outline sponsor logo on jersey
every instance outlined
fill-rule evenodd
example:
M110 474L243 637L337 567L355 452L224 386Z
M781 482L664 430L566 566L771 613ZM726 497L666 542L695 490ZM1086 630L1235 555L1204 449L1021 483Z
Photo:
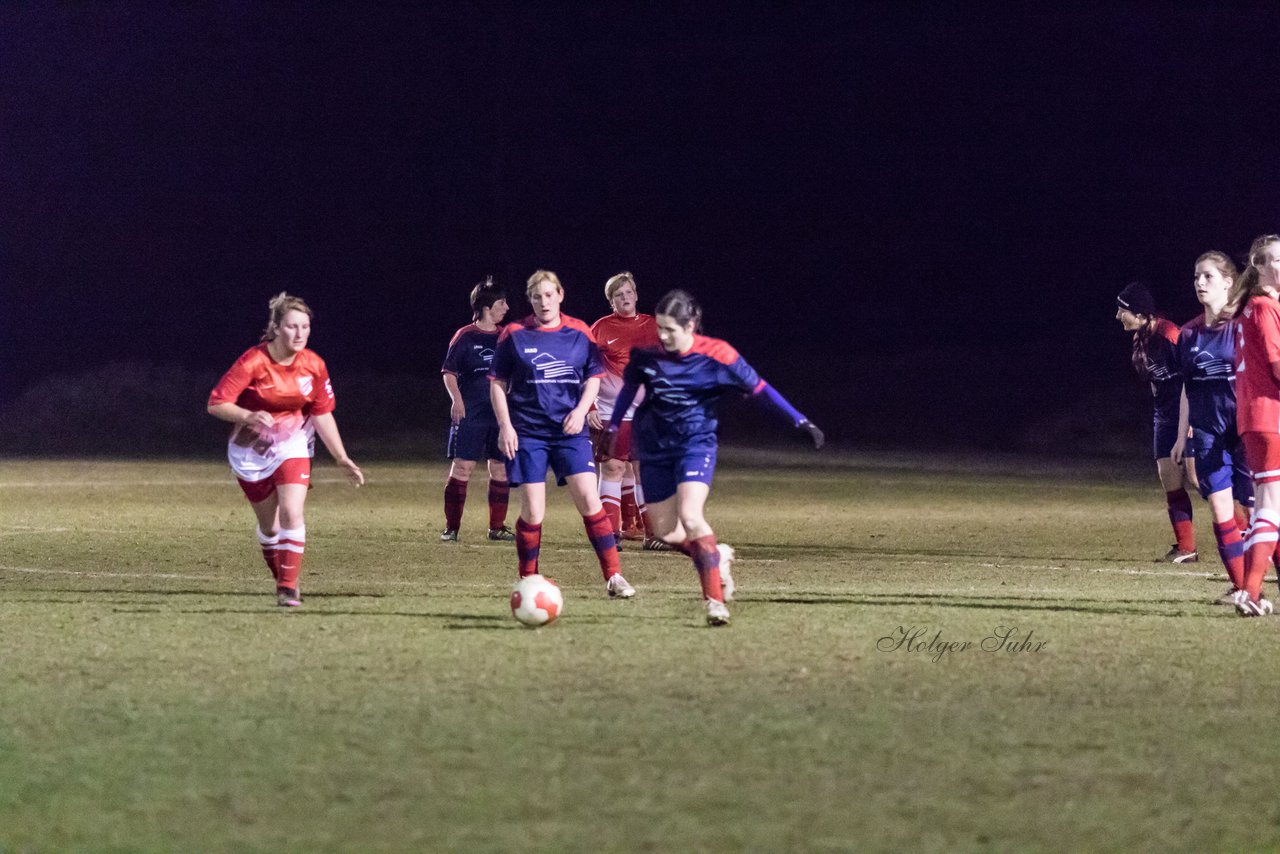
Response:
M615 341L619 340L619 339L615 337L616 338L610 339L607 341L607 345L611 346Z
M563 361L545 353L540 353L531 360L532 367L548 379L557 379L562 377L575 375L575 370Z

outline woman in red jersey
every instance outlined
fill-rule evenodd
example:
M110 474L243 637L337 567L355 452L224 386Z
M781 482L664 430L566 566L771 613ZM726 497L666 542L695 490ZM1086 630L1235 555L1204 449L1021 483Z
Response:
M1145 284L1134 282L1126 286L1117 297L1116 318L1132 336L1131 360L1136 372L1150 382L1153 398L1153 453L1159 477L1166 494L1167 510L1176 540L1163 559L1173 563L1198 562L1192 523L1192 503L1186 488L1184 467L1172 459L1172 450L1177 439L1182 382L1176 359L1176 347L1180 328L1157 314L1153 297Z
M1254 479L1255 503L1252 523L1246 539L1244 596L1236 602L1237 612L1243 616L1261 616L1272 612L1272 603L1261 596L1262 581L1280 539L1280 301L1280 234L1258 237L1250 248L1249 267L1240 277L1232 292L1237 324L1236 367L1237 426Z
M335 460L357 487L365 483L362 471L346 453L333 414L335 400L324 360L306 347L311 329L312 312L303 300L282 292L269 302L269 320L260 344L243 353L212 391L207 408L210 414L234 425L228 443L228 460L257 518L257 534L267 564L276 582L278 605L290 608L301 604L298 583L305 544L304 504L310 483L314 438L317 433Z
M637 312L637 290L633 274L625 271L608 278L603 292L614 311L595 322L590 329L607 367L594 406L587 416L596 452L596 460L600 465L599 495L619 540L642 540L647 550L671 550L670 546L654 534L636 472L630 441L632 419L638 400L625 415L614 443L613 458L607 454L603 446L604 425L611 418L613 405L622 386L622 374L634 347L658 346L658 338L654 316Z

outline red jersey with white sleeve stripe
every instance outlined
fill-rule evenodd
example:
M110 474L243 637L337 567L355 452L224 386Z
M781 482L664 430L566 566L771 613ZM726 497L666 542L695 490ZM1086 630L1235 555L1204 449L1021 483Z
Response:
M656 321L652 315L638 314L631 317L624 317L614 313L599 319L592 325L591 330L603 359L607 373L602 379L595 406L601 418L606 421L611 418L615 402L623 384L623 371L630 360L632 348L647 348L659 346ZM642 394L633 403L623 420L630 420L642 399Z
M334 412L335 400L327 368L323 360L310 349L301 350L288 365L276 362L270 355L267 344L263 342L242 354L214 388L208 400L208 405L230 402L249 410L267 412L273 416L273 426L259 434L242 425L233 426L228 446L228 460L237 476L246 481L257 481L271 476L284 460L312 456L314 451L314 431L310 417Z
M1235 323L1237 330L1236 369L1237 427L1240 434L1251 432L1280 433L1280 385L1273 373L1272 365L1280 363L1280 303L1270 296L1255 296L1249 299Z

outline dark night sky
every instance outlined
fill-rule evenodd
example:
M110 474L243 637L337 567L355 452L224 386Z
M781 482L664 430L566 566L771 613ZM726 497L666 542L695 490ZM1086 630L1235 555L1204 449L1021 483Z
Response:
M335 370L406 370L434 379L449 333L467 320L466 289L490 270L515 291L537 266L558 270L569 292L564 310L589 321L606 312L602 281L622 267L636 272L645 310L669 287L687 287L705 302L709 332L727 337L797 401L819 394L806 377L852 378L847 365L938 347L982 347L984 360L1016 359L1037 343L1062 354L1042 369L1045 383L1100 363L1123 369L1126 344L1112 318L1114 293L1130 278L1147 278L1180 322L1195 312L1189 274L1196 254L1213 247L1241 254L1254 234L1279 229L1272 10L1263 5L1109 3L1004 5L879 3L588 5L547 12L534 4L375 8L353 5L221 3L170 9L125 3L0 8L0 327L5 362L0 398L13 396L42 375L122 359L221 369L257 337L270 293L285 287L306 297L318 312L313 344Z

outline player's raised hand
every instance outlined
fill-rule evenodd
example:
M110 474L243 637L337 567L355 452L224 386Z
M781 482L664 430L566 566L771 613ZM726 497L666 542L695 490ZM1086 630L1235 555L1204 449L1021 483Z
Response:
M807 432L814 444L815 449L819 449L823 446L825 439L823 432L815 425L806 419L797 424L797 429Z

